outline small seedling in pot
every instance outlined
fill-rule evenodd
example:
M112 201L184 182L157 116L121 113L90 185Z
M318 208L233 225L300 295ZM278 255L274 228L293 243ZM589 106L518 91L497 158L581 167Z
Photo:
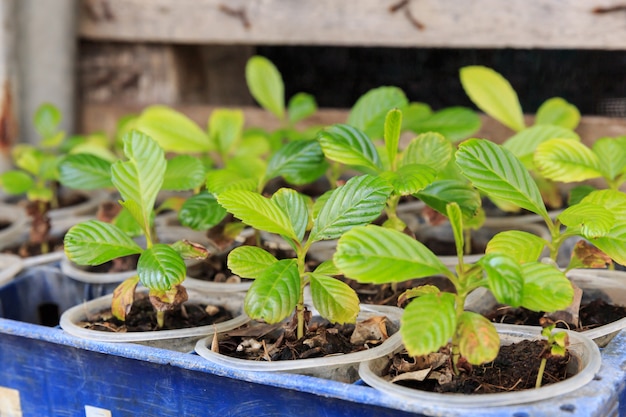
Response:
M548 358L551 357L557 356L561 357L566 355L567 349L569 342L568 334L565 332L554 332L555 326L556 325L552 324L543 328L541 333L546 339L546 346L542 355L540 366L539 368L535 387L540 389L542 383Z
M312 271L307 271L305 262L308 251L314 242L330 239L336 239L352 227L369 223L379 216L392 189L385 179L364 175L350 179L345 185L334 190L324 199L312 204L308 198L292 189L282 188L268 198L247 190L230 190L218 195L218 202L237 218L255 229L281 235L292 247L296 253L296 258L279 260L263 249L253 246L243 246L234 249L228 256L228 266L237 275L255 280L246 295L244 307L247 314L253 319L275 324L288 317L295 310L298 339L304 335L305 321L304 287L310 285L314 305L322 317L337 323L355 322L359 308L359 302L356 293L346 284L332 277L337 271L331 261L324 262Z
M113 224L95 220L89 220L72 227L64 238L65 252L69 259L80 265L98 265L123 256L139 254L137 269L138 274L121 283L115 290L112 303L112 314L123 322L131 307L134 299L135 289L139 282L149 289L150 299L157 313L157 327L163 327L165 312L172 309L186 301L187 293L181 284L186 276L185 259L205 259L208 255L208 250L200 245L185 241L179 241L172 244L159 243L153 227L154 205L157 195L165 180L168 165L163 151L156 142L141 132L132 131L124 137L124 153L128 160L115 162L111 167L110 179L122 198L120 203L141 231L146 241L145 248L136 243L124 230Z

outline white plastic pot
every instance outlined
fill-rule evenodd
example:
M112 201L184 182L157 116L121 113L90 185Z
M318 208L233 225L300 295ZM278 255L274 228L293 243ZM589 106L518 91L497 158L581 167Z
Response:
M0 286L3 285L15 277L23 268L23 260L19 256L11 254L0 254Z
M361 364L359 374L364 382L376 389L395 397L409 406L413 409L417 409L426 415L448 415L449 411L454 411L454 415L463 415L463 409L472 409L523 404L562 396L584 386L591 381L600 368L601 364L600 349L591 339L580 333L568 332L570 341L569 352L576 360L570 361L570 372L574 375L563 381L543 386L538 389L510 392L472 395L428 392L410 388L391 383L382 376L389 362L390 357L381 357ZM496 325L501 339L501 344L511 344L527 339L537 339L541 338L539 327L508 325ZM511 415L509 412L502 415Z
M13 205L6 205L0 204L0 220L10 224L1 230L0 231L0 249L8 246L19 241L25 229L27 229L28 218L23 208Z
M112 293L75 306L62 313L60 320L60 325L62 329L73 336L106 342L133 342L161 348L183 352L188 352L192 351L197 340L215 332L221 332L233 329L242 325L250 320L243 311L243 294L208 294L189 291L189 303L197 303L219 305L231 312L234 318L230 320L215 324L190 328L154 331L117 333L86 329L77 324L86 321L89 317L111 309ZM147 289L141 289L145 293Z
M51 219L55 219L64 220L79 216L89 216L94 217L100 204L105 201L110 200L110 194L104 190L100 190L88 191L63 189L62 193L72 193L77 194L85 198L85 201L75 205L54 209L50 210L48 214Z
M210 347L213 337L207 337L198 341L195 348L196 353L209 361L236 369L247 371L280 372L290 372L345 382L354 382L357 378L358 363L389 354L397 349L402 343L400 334L397 330L389 338L380 345L367 350L341 355L334 355L318 358L266 362L235 358L211 351ZM399 324L402 310L395 307L367 305L361 305L361 311L356 320L365 320L371 317L384 315L388 317L393 325L399 328Z

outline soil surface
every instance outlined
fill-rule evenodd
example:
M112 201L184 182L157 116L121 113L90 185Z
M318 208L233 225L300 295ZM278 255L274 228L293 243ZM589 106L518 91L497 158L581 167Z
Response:
M91 318L87 322L79 323L82 327L93 330L113 332L138 332L159 330L156 323L156 313L146 295L137 297L124 323L113 317L110 310L106 310ZM183 308L179 308L165 313L165 324L161 330L179 329L197 327L219 323L232 319L233 315L222 306L204 305L189 303L185 303Z
M397 381L398 384L425 391L436 392L472 394L494 393L534 389L538 371L545 345L543 341L522 341L518 343L501 347L499 354L493 362L477 366L466 365L458 377L453 377L450 381L440 375L450 374L446 371L449 361L443 361L441 368L433 369L427 378L422 381L411 379ZM542 384L546 385L563 380L570 376L567 369L570 358L568 353L565 357L550 357L547 362ZM413 362L419 361L406 355L396 354L390 366L388 374L390 378L394 378L411 367ZM438 380L444 381L441 385Z
M34 243L25 243L20 245L13 245L6 247L2 249L2 253L8 253L17 255L21 257L25 258L33 256L42 255L41 245ZM48 242L49 249L47 253L58 251L63 249L63 237L52 237Z
M380 305L385 305L403 307L408 303L400 298L403 293L409 289L424 285L433 285L437 287L442 291L451 292L456 292L455 288L447 278L438 276L434 276L420 279L416 279L398 283L394 285L388 284L363 284L351 279L340 278L354 289L358 296L361 303Z

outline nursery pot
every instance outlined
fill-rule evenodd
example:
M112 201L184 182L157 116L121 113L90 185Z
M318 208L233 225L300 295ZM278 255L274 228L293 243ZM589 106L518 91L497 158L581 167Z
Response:
M195 348L196 353L211 362L239 370L248 371L277 372L289 372L352 383L357 379L358 367L360 362L386 355L398 348L401 344L401 336L398 330L402 310L395 307L367 305L361 305L361 310L356 320L365 320L372 317L384 315L390 320L390 324L395 328L393 334L380 345L370 349L341 355L331 355L324 357L292 360L274 361L258 361L235 358L215 352L210 349L213 337L207 337L198 341Z
M0 222L5 224L4 228L0 229L0 249L9 246L13 243L17 243L23 234L23 231L27 229L28 218L23 208L13 205L6 205L0 204Z
M6 283L12 279L22 270L23 266L23 261L19 256L11 254L0 254L0 286Z
M570 343L568 349L573 359L569 363L571 376L567 379L560 382L545 385L538 389L530 389L521 391L483 394L464 394L436 393L414 389L394 384L384 378L384 374L390 360L390 356L381 357L362 363L359 368L359 374L364 382L374 388L398 399L428 415L441 415L448 411L453 411L459 415L463 415L462 409L470 409L494 407L528 403L553 398L557 401L559 397L584 386L591 381L600 368L601 364L600 350L592 340L583 334L568 331ZM496 327L500 336L502 345L515 343L527 339L541 339L541 327L506 325L498 324Z
M112 294L106 295L73 307L63 313L60 319L60 325L62 329L73 336L106 342L132 342L160 348L182 352L191 352L198 339L207 335L232 329L244 324L250 320L243 312L243 295L237 294L209 294L189 291L189 299L187 303L207 304L223 306L234 315L232 319L219 323L191 328L137 332L110 332L87 329L79 324L94 316L111 308ZM147 294L147 289L143 288L139 291Z

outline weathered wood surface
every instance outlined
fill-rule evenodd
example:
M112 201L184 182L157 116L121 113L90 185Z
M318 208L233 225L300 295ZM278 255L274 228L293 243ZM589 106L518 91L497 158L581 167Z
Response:
M402 47L478 47L626 49L626 4L621 0L367 0L352 1L320 0L170 0L81 0L79 32L83 38L101 40L197 43L248 44L389 46Z
M108 104L87 103L83 106L82 111L80 131L84 133L89 132L101 131L111 134L115 131L117 121L121 116L131 113L140 113L141 107L137 106L123 106ZM626 135L626 119L591 116L584 116L577 130L584 143L590 144L597 139L606 136L613 136ZM316 114L300 123L299 127L304 128L312 126L320 126L335 123L345 123L349 112L344 109L331 109L325 108L319 110ZM280 123L276 118L265 111L255 107L243 107L246 127L261 127L267 129L276 129L280 127ZM500 143L514 133L496 121L486 116L482 116L482 129L473 136L481 138L487 138ZM203 105L180 105L173 108L182 112L204 128L211 112L218 107ZM527 124L532 123L532 117L527 117Z

